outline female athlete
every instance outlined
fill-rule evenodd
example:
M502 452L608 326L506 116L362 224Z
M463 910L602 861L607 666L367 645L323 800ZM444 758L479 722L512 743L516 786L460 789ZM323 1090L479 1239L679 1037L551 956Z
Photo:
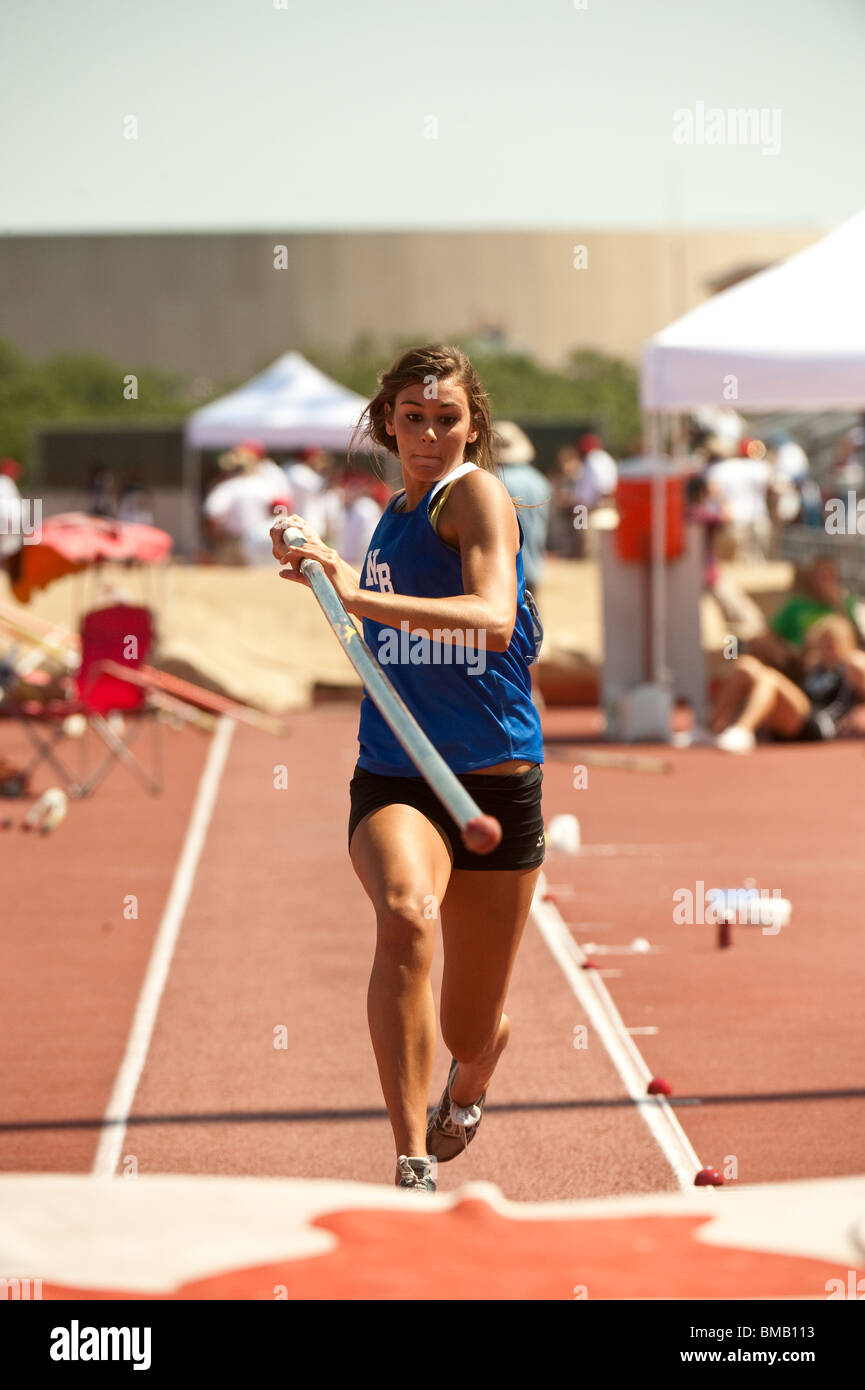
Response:
M435 1192L432 1158L444 1163L460 1154L477 1133L490 1080L509 1038L510 1022L503 1011L511 973L545 851L541 796L543 749L540 719L531 698L530 666L537 658L541 632L534 603L524 584L521 525L504 485L494 474L491 419L486 394L471 361L455 346L428 345L403 353L384 374L356 432L399 457L403 486L380 518L359 575L298 516L280 518L270 533L283 578L307 583L292 566L307 557L319 560L349 613L363 618L364 639L420 725L484 813L497 817L504 835L497 849L484 856L466 850L456 824L433 794L365 692L361 705L358 760L350 785L349 853L352 865L375 910L378 934L367 999L369 1027L396 1147L396 1185ZM428 1119L427 1104L436 1039L435 1009L429 976L437 920L441 921L444 957L440 1015L443 1039L453 1058L444 1094ZM281 537L289 523L308 538L302 547L288 548Z

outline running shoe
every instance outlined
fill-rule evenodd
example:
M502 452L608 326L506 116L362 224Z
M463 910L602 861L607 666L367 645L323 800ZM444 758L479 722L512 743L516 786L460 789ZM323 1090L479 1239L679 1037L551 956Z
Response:
M428 1123L426 1140L428 1152L440 1162L447 1162L461 1154L475 1136L481 1120L486 1092L471 1106L459 1107L450 1096L451 1083L458 1064L456 1059L452 1059L446 1087L439 1102L431 1114Z
M419 1191L436 1192L436 1184L432 1176L432 1164L428 1156L422 1156L410 1157L402 1154L397 1160L400 1177L396 1187Z

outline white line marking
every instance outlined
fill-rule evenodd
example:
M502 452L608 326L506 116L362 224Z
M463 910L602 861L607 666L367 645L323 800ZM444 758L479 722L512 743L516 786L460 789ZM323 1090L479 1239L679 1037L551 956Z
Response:
M648 1025L646 1026L635 1026L627 1028L627 1032L632 1035L642 1035L651 1036L659 1034L659 1027Z
M181 854L176 867L169 895L154 941L123 1057L105 1113L99 1142L91 1170L93 1177L112 1178L119 1161L128 1119L146 1059L161 999L192 888L199 859L211 818L235 725L232 719L222 716L214 734L206 764L201 777Z
M679 1187L685 1191L710 1191L694 1188L694 1177L703 1166L665 1097L653 1097L657 1104L648 1104L647 1086L653 1075L625 1026L616 1006L597 970L584 971L581 967L584 956L554 905L543 901L536 890L531 909L531 914L551 953L561 969L613 1062L630 1096L639 1103L637 1108L670 1165Z

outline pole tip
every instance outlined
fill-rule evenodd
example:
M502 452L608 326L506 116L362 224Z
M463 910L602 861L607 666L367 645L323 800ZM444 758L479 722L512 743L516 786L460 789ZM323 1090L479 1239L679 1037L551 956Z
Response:
M496 849L502 840L502 830L498 821L490 815L481 814L467 822L462 832L462 839L467 849L478 854L487 854Z

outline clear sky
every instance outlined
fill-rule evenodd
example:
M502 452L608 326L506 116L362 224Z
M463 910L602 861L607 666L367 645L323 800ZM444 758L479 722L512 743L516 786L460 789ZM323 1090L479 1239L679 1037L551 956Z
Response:
M76 0L3 0L0 16L0 99L4 111L0 162L0 232L49 232L730 226L831 227L865 206L865 0L338 0ZM764 134L757 143L707 143L705 113L736 108L763 110ZM676 118L682 133L692 119L691 143L675 142ZM123 135L127 116L137 121L137 139Z

